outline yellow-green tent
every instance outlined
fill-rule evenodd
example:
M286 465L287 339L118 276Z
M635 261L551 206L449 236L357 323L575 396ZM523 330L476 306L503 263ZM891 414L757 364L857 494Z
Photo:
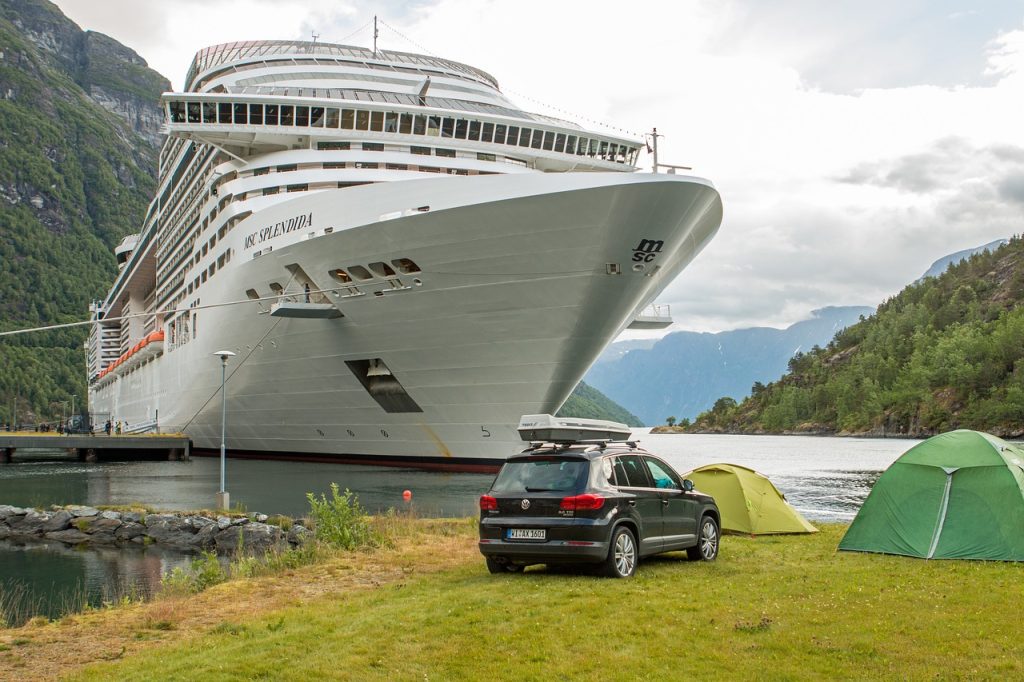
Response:
M737 465L721 463L700 467L686 474L685 478L692 480L697 489L713 496L720 510L722 530L752 535L769 534L813 533L818 531L792 507L767 477L753 470Z

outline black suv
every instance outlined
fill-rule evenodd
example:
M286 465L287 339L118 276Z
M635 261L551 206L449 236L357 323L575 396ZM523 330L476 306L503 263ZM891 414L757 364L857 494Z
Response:
M691 480L684 480L664 461L631 443L539 445L506 460L488 492L480 498L479 546L491 573L516 572L531 564L599 563L607 575L623 578L633 575L639 558L663 552L685 550L690 560L715 560L719 545L720 513L713 498L694 490Z

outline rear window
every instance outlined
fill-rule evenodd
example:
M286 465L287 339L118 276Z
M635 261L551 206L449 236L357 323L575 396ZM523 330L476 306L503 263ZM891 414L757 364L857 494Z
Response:
M570 492L575 490L587 470L588 464L587 460L571 459L553 459L536 459L506 462L500 471L492 487L492 491L499 493L554 492Z

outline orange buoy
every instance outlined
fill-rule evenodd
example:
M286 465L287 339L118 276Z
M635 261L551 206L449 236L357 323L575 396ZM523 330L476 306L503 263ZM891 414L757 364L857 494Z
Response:
M402 496L404 501L408 502L410 501L412 497L412 492L407 489L403 491Z

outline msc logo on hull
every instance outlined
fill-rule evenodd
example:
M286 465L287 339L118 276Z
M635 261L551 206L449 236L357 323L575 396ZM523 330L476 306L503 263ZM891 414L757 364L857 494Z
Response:
M664 240L641 239L639 243L633 250L632 262L639 262L648 263L653 262L664 246Z

